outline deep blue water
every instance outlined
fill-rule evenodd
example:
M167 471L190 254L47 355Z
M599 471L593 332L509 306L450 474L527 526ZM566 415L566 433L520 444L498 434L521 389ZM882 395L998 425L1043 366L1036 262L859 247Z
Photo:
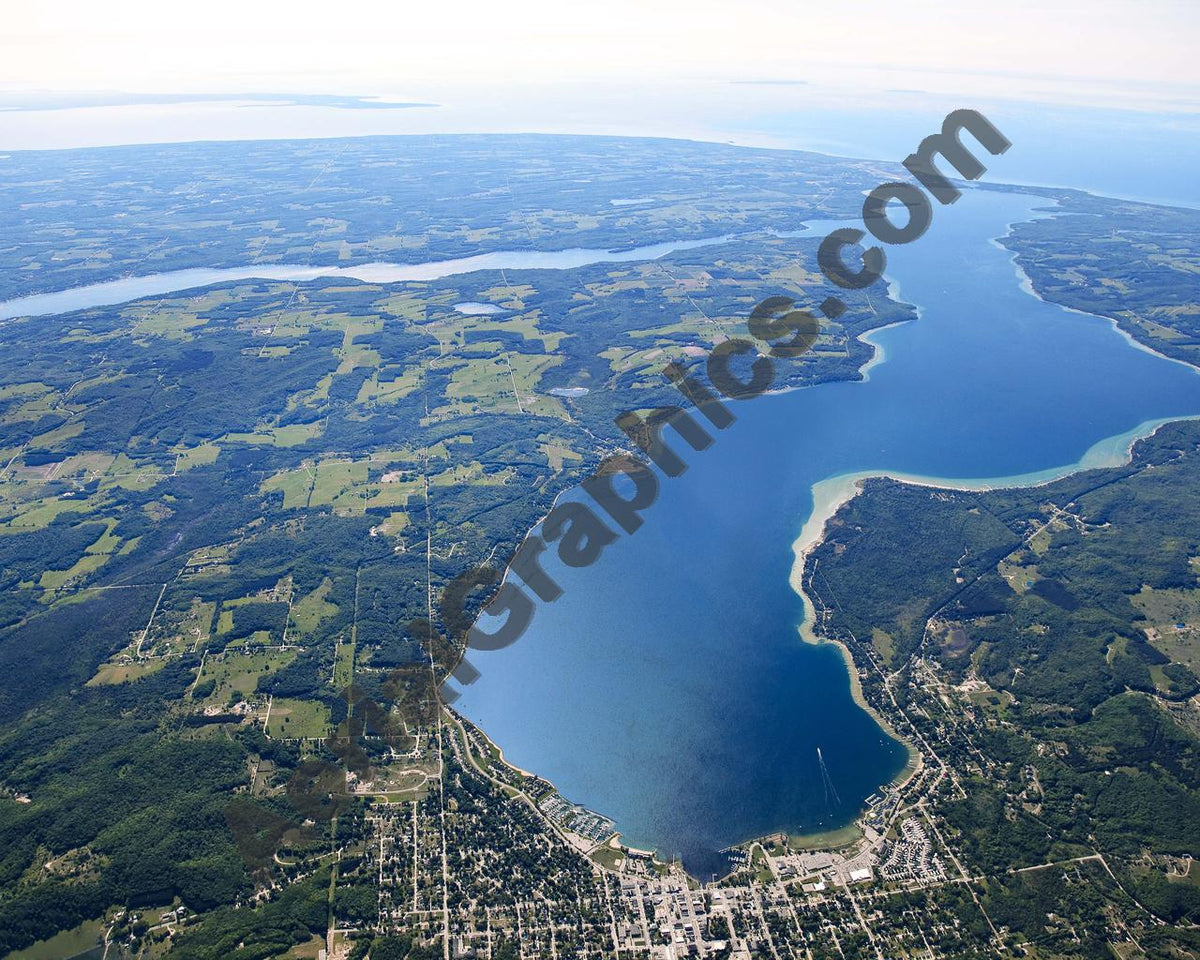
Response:
M853 701L839 651L799 641L802 603L789 586L793 543L812 509L812 486L819 480L867 469L957 479L1013 477L1048 471L1069 472L1094 445L1158 418L1200 415L1200 378L1194 370L1133 347L1108 322L1046 304L1021 290L1009 253L991 241L1037 205L1031 198L971 191L955 207L939 210L929 231L917 244L890 250L889 275L923 312L921 320L876 333L887 357L864 382L831 384L737 404L738 420L704 453L686 452L691 468L680 478L666 479L643 528L613 545L588 569L547 565L566 593L553 604L540 604L530 631L504 651L470 654L482 675L457 705L492 736L513 763L551 779L566 796L615 819L627 842L679 855L698 876L721 867L720 847L782 829L811 830L845 824L864 798L902 769L905 753ZM841 803L827 796L817 765L816 747L822 750Z

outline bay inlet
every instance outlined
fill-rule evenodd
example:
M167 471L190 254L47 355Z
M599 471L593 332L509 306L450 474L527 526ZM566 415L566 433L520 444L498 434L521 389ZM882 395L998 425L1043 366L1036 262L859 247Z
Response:
M1107 321L1042 301L1025 288L1008 251L993 242L1011 223L1046 214L1045 201L1026 196L972 190L958 205L938 210L928 234L911 246L889 249L888 277L921 312L918 321L873 331L869 339L882 349L867 378L767 396L733 407L739 419L704 452L685 451L690 470L662 483L660 497L635 535L621 538L586 570L545 563L565 595L539 607L531 627L511 648L471 654L482 676L455 705L502 747L513 762L553 781L565 796L615 820L627 843L676 856L698 877L724 868L723 848L770 832L823 832L849 823L869 795L902 771L908 754L855 700L840 647L802 642L806 602L793 586L805 543L819 535L824 516L865 475L889 475L958 487L1028 485L1126 457L1129 443L1164 420L1200 416L1200 378L1195 370L1134 346ZM824 790L817 749L837 792Z
M491 252L462 258L410 264L378 262L343 267L275 264L270 263L220 268L201 267L131 276L52 292L31 295L0 302L0 320L63 313L95 307L116 305L143 298L173 294L214 285L249 280L304 282L324 278L350 279L370 283L389 283L432 280L484 270L571 269L597 263L645 261L673 252L729 242L731 235L701 239L661 243L617 250L574 248L552 251L520 250ZM466 302L455 306L468 315L484 315L501 311L494 305Z

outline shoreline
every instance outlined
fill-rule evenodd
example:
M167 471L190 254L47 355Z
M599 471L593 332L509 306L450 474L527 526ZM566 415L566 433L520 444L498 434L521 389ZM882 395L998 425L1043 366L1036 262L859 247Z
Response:
M908 485L955 492L989 492L1008 489L1029 489L1047 485L1088 470L1113 468L1131 463L1134 446L1141 440L1152 437L1166 424L1200 419L1200 413L1189 416L1171 416L1144 421L1127 432L1097 441L1078 462L1029 473L981 479L951 478L912 474L903 471L867 470L838 475L816 482L812 488L814 504L811 513L791 547L795 558L788 582L801 597L805 606L805 619L798 629L804 641L810 643L835 642L813 632L812 606L802 584L808 558L824 540L826 527L839 510L861 492L866 480L887 479Z
M845 643L819 634L815 629L816 611L804 583L809 557L823 543L828 524L844 506L861 493L868 479L888 479L905 484L943 490L976 492L1044 486L1086 470L1118 467L1132 462L1134 448L1139 441L1153 436L1164 424L1200 419L1200 415L1174 416L1145 421L1124 433L1096 441L1076 463L1019 475L977 479L933 477L902 472L865 470L822 479L812 486L813 508L792 546L794 560L788 583L801 599L804 617L797 630L802 642L815 645L834 644L845 661L852 698L886 734L906 748L909 758L904 769L887 785L900 787L914 776L922 767L921 754L908 740L898 734L888 719L866 701L852 652ZM1021 291L1043 303L1107 323L1133 348L1182 365L1200 375L1200 368L1179 359L1167 356L1136 339L1112 318L1076 309L1047 299L1035 289L1032 279L1018 261L1019 253L1002 242L1013 234L1014 224L1063 215L1058 199L1049 199L1053 206L1030 212L1036 215L1006 224L1003 236L989 239L990 243L1008 254ZM864 382L872 369L887 361L884 347L871 338L877 333L911 321L903 320L864 332L858 338L875 349L871 359L859 369ZM905 304L899 283L885 275L888 299ZM912 303L918 321L924 313L921 305Z
M876 327L857 335L856 340L872 348L872 355L868 361L859 368L860 382L868 381L872 370L886 362L887 358L885 347L873 338L878 334L922 319L924 311L921 305L907 302L903 299L900 285L898 281L884 274L882 278L886 285L886 300L913 308L913 318L899 320Z
M518 766L507 759L502 748L477 724L465 717L472 727L486 742L492 748L496 751L496 761L524 777L529 779L546 780L537 775Z
M1047 485L1088 470L1119 467L1132 462L1134 448L1139 441L1153 436L1166 424L1200 419L1200 414L1189 417L1167 417L1146 421L1124 433L1099 441L1091 447L1077 463L1021 475L973 480L924 476L895 471L863 471L827 478L813 485L813 509L792 547L795 558L788 582L803 602L804 618L797 630L802 642L813 645L832 645L838 649L846 665L852 699L894 740L904 746L909 755L908 764L887 786L902 786L922 768L921 755L909 741L896 732L891 722L866 700L852 652L844 642L819 634L815 629L815 607L803 584L809 557L824 541L828 524L840 509L861 493L867 480L888 479L898 483L954 492L986 492L1014 488L1030 489Z
M891 721L866 700L857 665L849 648L845 643L818 634L814 629L816 608L804 587L803 579L809 555L822 543L829 522L843 506L861 493L864 481L873 475L867 474L847 474L821 481L813 486L814 507L793 547L795 558L788 583L802 599L804 618L798 629L801 642L815 646L832 645L837 649L844 663L852 699L877 725L884 733L903 747L907 754L905 766L884 786L901 787L922 768L922 756L914 745L897 731Z
M506 758L503 750L483 728L470 719L458 714L450 707L443 705L443 709L448 710L465 731L467 723L496 753L496 757L491 762L499 764L515 772L526 779L547 784L560 797L569 803L575 803L562 794L554 782L545 777L519 767ZM624 835L615 830L611 837L596 846L596 850L606 847L622 851L625 855L648 859L657 866L668 868L670 864L660 859L656 849L638 848L624 841ZM524 791L523 787L512 787L537 807L532 798ZM565 831L559 825L552 825L555 831L563 835ZM604 815L585 807L589 811L600 816ZM594 860L603 870L608 868ZM610 821L616 827L615 821ZM590 858L590 853L584 853Z
M718 236L677 240L624 248L501 249L463 257L415 262L372 261L344 266L275 263L238 265L221 267L200 266L128 275L0 299L0 321L29 320L102 308L121 306L156 297L176 297L217 287L255 282L299 284L322 280L351 280L368 285L418 283L481 272L536 270L572 270L599 264L652 262L670 254L747 239L748 234L723 234ZM512 265L508 262L539 256L559 258L563 263ZM90 294L85 303L64 304Z
M980 479L946 478L892 471L860 471L823 479L812 486L813 509L792 546L795 559L789 582L804 604L804 620L799 629L802 639L809 643L832 642L815 634L812 628L815 611L803 587L803 575L808 557L823 540L828 521L861 490L864 480L879 478L936 489L975 492L1041 486L1086 470L1114 467L1130 462L1136 441L1153 436L1163 424L1200 418L1200 413L1192 416L1174 416L1145 421L1125 433L1101 439L1088 449L1077 463L1024 474ZM1187 368L1200 376L1200 368L1177 358L1170 357L1137 340L1112 318L1067 306L1046 298L1035 289L1032 279L1018 261L1019 252L1002 242L1012 235L1015 224L1072 214L1063 211L1059 199L1044 198L1051 206L1031 210L1031 217L1006 223L1004 234L987 241L1008 254L1020 289L1040 302L1106 323L1133 348ZM874 348L874 355L860 370L865 381L871 369L887 361L884 347L870 339L877 333L911 321L902 320L863 332L858 338ZM905 304L899 283L885 275L888 299ZM923 314L922 305L911 304L919 321ZM1023 193L1019 189L1004 192Z
M1170 362L1179 364L1200 375L1200 368L1182 359L1165 354L1138 340L1114 318L1065 305L1055 300L1048 300L1036 288L1032 278L1019 261L1020 251L1003 242L1013 235L1013 227L1018 223L1031 222L1038 219L1052 219L1057 216L1079 215L1063 210L1059 201L1053 200L1054 206L1037 211L1043 215L1008 223L1004 234L988 241L994 246L1008 253L1021 291L1042 303L1054 306L1073 314L1093 318L1109 324L1132 348Z

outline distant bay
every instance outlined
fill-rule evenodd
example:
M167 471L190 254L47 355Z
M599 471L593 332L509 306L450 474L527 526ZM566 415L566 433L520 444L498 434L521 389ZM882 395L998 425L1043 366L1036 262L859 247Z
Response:
M427 281L484 270L571 269L598 263L641 261L655 259L669 253L729 242L733 237L723 236L692 240L660 243L621 250L574 248L555 251L500 251L463 258L412 264L372 263L343 267L262 264L227 268L198 268L148 274L0 302L0 320L61 313L101 306L115 305L147 297L168 295L218 284L249 280L282 281L309 281L322 278L343 278L372 283L392 283L406 281ZM458 306L477 307L477 303Z

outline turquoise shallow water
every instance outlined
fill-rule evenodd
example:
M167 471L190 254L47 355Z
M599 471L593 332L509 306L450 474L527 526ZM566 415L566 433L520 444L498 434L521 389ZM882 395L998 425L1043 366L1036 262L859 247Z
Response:
M577 570L546 563L566 592L553 604L539 604L533 626L506 650L470 655L482 675L456 705L490 734L513 762L552 780L567 797L615 819L627 842L676 855L698 876L722 868L719 848L776 830L813 830L845 824L866 796L901 770L905 753L853 701L839 651L800 643L803 603L789 585L793 543L813 508L812 485L830 477L870 470L962 481L1069 473L1093 446L1156 419L1200 415L1200 377L1190 368L1136 348L1106 321L1043 303L1022 288L1009 254L993 241L1013 222L1037 215L1033 198L971 191L952 208L938 210L927 236L907 247L891 249L888 274L904 299L921 306L921 320L878 332L872 338L887 354L866 382L830 384L736 405L738 420L703 453L686 452L691 467L682 477L666 479L642 529L617 541L592 567ZM816 749L821 747L838 799L828 794L819 774Z

